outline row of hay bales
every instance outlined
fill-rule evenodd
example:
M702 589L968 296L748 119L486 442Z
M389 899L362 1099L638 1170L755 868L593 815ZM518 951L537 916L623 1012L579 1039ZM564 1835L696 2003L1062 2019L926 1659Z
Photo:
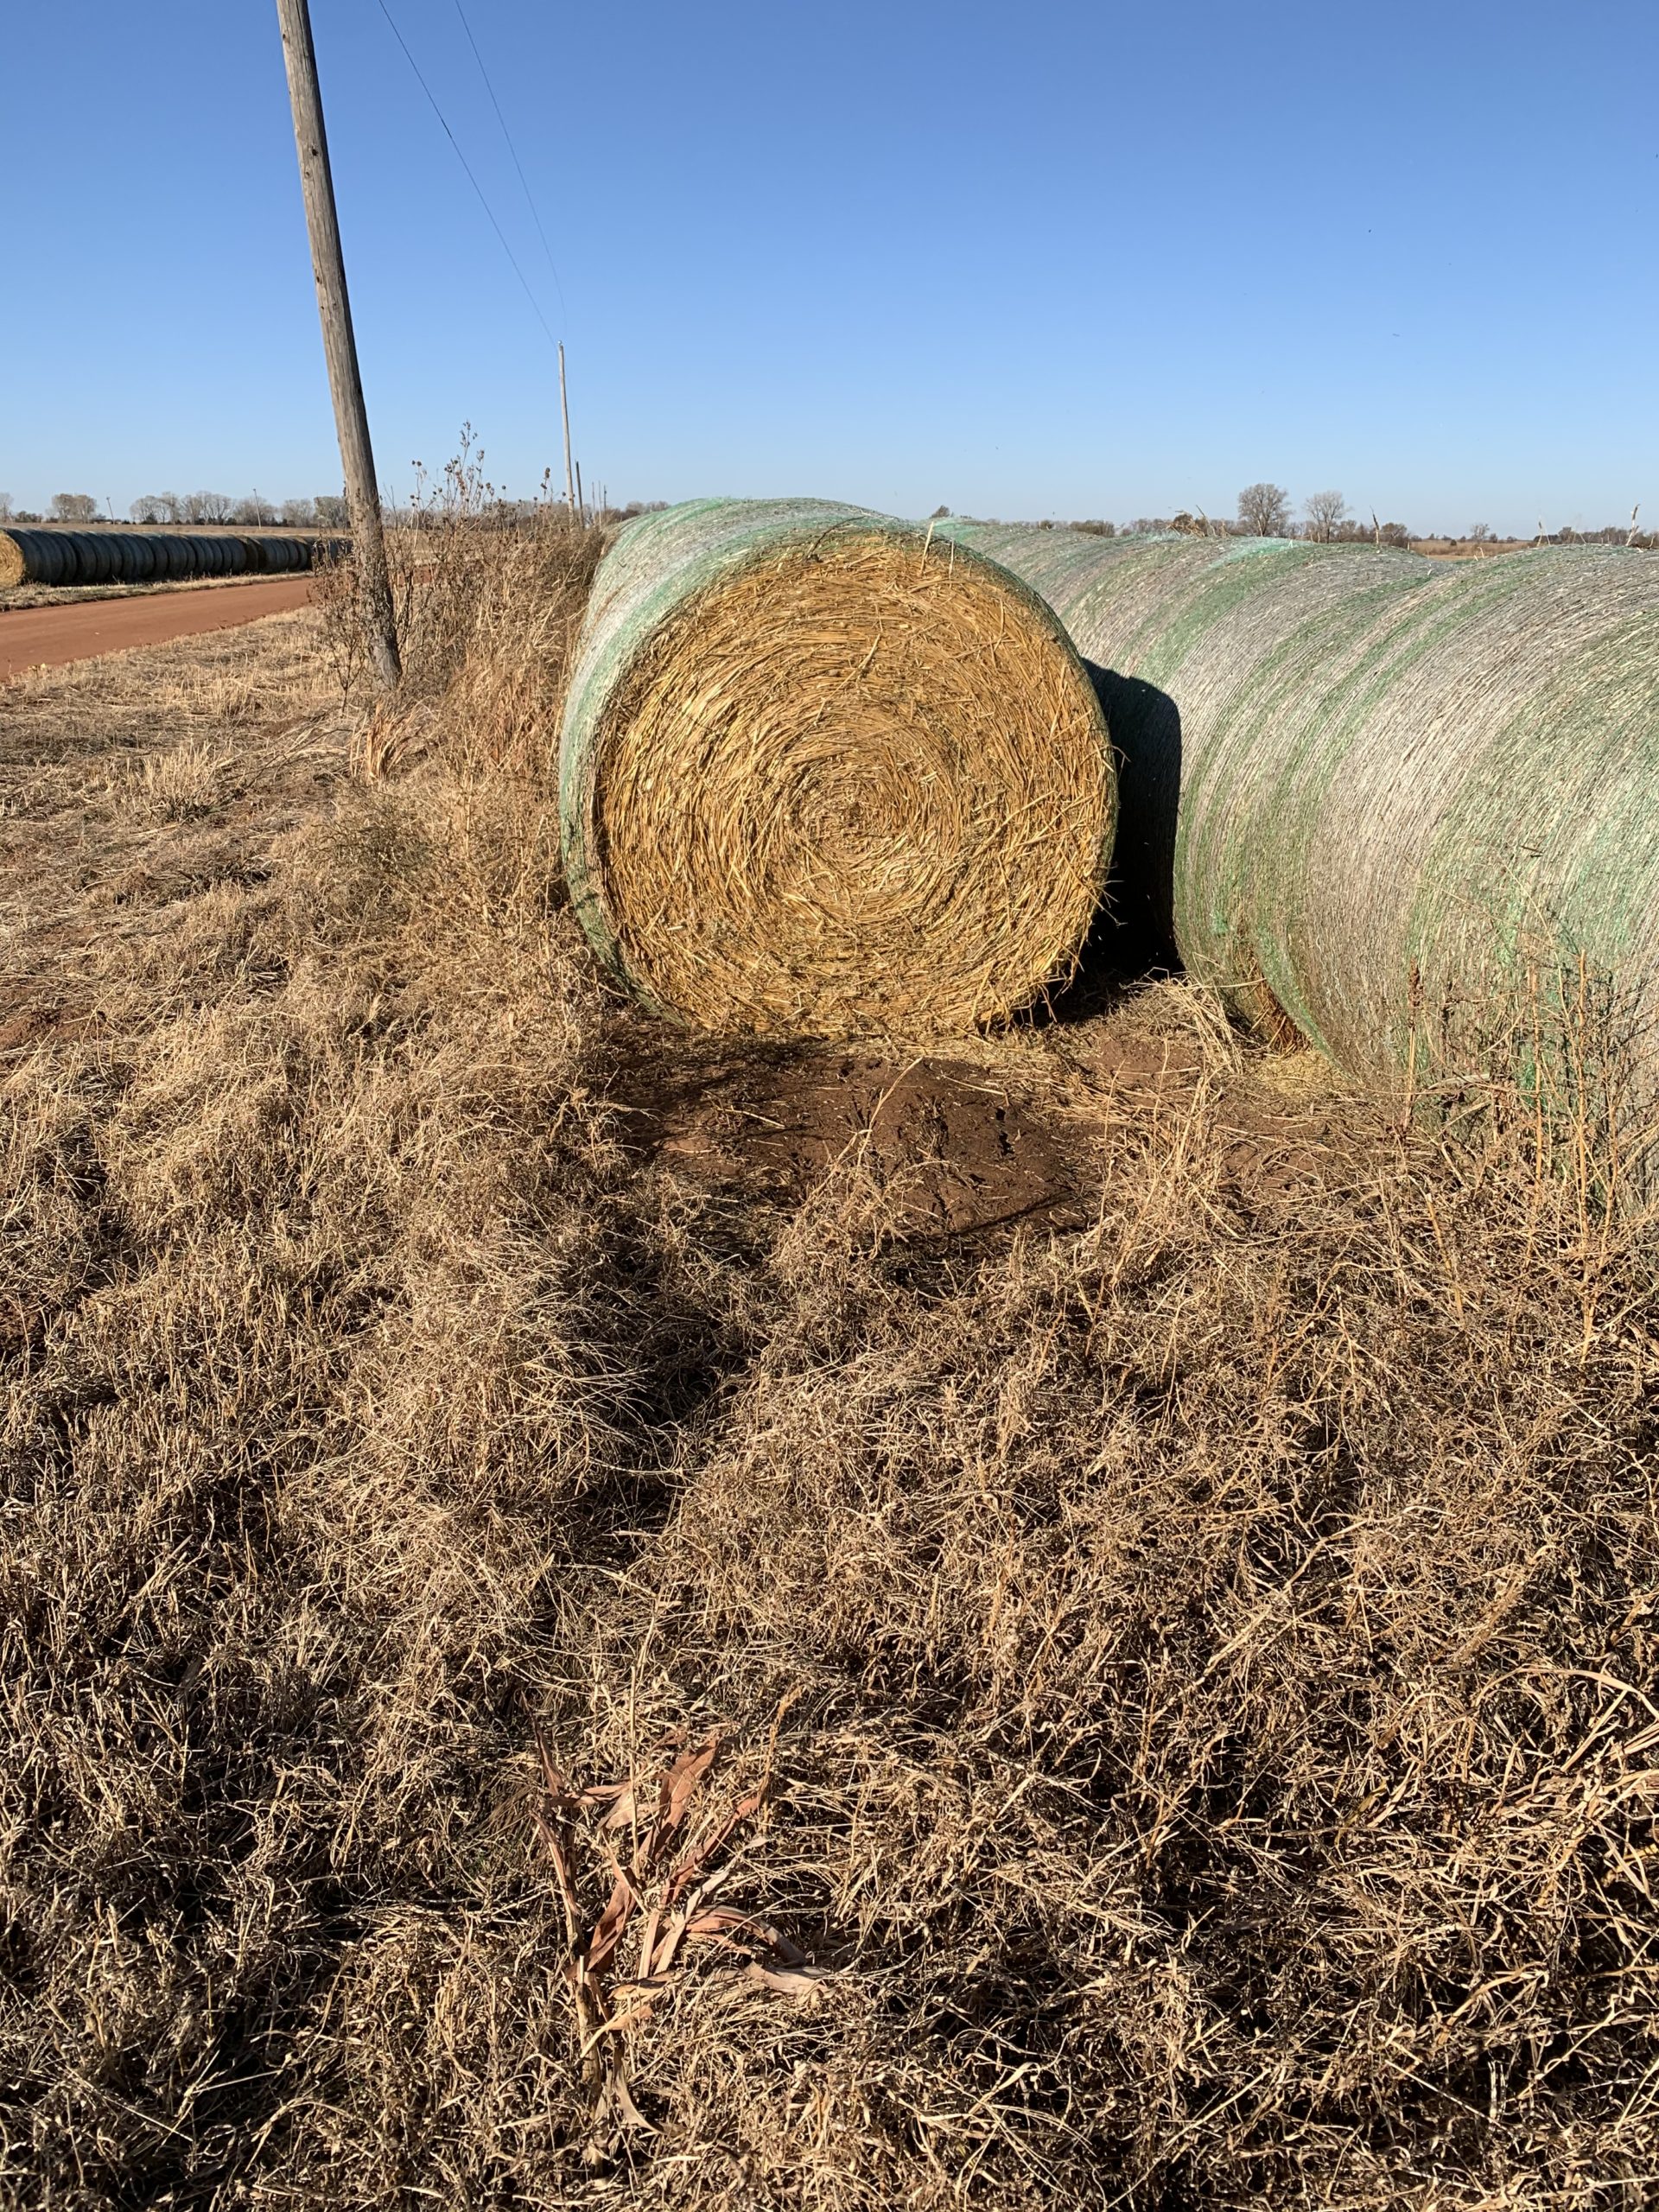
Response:
M341 550L346 541L281 534L188 533L174 531L73 531L14 528L0 532L0 589L28 583L53 586L149 583L233 575L295 573L309 569L318 559Z
M1649 1065L1659 1016L1659 562L1617 550L1547 548L1459 565L1402 552L1266 541L1137 540L950 521L933 531L822 502L702 502L639 518L621 532L601 568L568 701L560 772L565 863L579 915L602 957L648 1004L704 1027L838 1035L958 1030L1003 1018L1066 973L1097 910L1115 832L1119 897L1147 911L1184 963L1281 1043L1307 1040L1353 1077L1384 1085L1505 1050L1568 1019L1637 1034Z
M1239 1014L1284 1042L1303 1039L1369 1085L1535 1054L1547 1034L1555 1052L1624 1052L1628 1071L1659 1058L1659 562L1624 549L1543 547L1456 564L1402 551L1262 541L1104 541L1074 533L950 523L951 539L1009 566L1045 597L1097 671L1122 778L1119 869L1128 892L1148 904L1188 971L1217 986Z

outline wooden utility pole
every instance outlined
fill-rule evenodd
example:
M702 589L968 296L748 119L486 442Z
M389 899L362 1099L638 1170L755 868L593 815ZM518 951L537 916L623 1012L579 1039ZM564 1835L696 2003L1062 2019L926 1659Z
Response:
M325 351L343 467L366 639L372 668L383 689L397 684L401 671L378 485L354 340L325 130L308 0L276 0Z
M576 497L572 469L572 454L566 384L564 346L561 340L558 345L559 382L563 421L564 456L568 505L573 522L576 518Z

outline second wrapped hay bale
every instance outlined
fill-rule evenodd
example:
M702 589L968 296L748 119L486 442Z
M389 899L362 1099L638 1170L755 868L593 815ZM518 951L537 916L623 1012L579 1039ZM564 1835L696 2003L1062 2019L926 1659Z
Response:
M1071 966L1097 906L1111 849L1116 791L1103 717L1087 674L1049 609L1002 569L918 528L845 505L791 501L700 501L641 518L621 533L600 569L580 645L564 720L559 782L566 871L577 914L600 955L645 1003L700 1027L834 1037L964 1031L1014 1012Z
M1442 563L1410 553L1268 540L1098 539L1077 532L950 522L944 531L1018 572L1063 618L1079 650L1100 668L1122 766L1124 885L1148 906L1192 973L1218 986L1237 1012L1284 1043L1299 1034L1351 1075L1382 1090L1425 1075L1514 1067L1580 1102L1587 1051L1614 1062L1649 1123L1659 1103L1659 557L1610 548L1541 548L1469 563Z

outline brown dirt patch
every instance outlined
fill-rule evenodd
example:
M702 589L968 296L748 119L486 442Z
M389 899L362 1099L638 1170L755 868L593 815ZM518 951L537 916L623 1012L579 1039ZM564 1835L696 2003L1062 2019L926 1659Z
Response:
M671 1066L636 1067L613 1092L626 1116L628 1141L705 1185L734 1185L753 1198L796 1205L837 1166L864 1175L883 1192L892 1210L892 1226L904 1240L974 1233L1033 1217L1065 1213L1092 1178L1084 1146L989 1069L928 1055L906 1061L854 1051L831 1050L779 1060L738 1055L712 1059L689 1071Z

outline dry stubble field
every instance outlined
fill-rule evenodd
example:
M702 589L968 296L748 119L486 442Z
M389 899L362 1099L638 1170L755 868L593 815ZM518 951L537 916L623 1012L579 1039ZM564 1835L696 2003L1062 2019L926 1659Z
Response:
M1651 1242L1599 1211L1594 1173L1497 1098L1484 1138L1446 1147L1242 1043L1185 985L1096 982L1050 1019L979 1043L850 1052L715 1047L664 1031L602 988L562 905L537 747L589 556L550 538L486 559L416 637L412 704L395 726L340 701L330 610L43 676L0 693L3 1510L0 1529L0 2192L19 2206L1640 2206L1659 2185L1653 1816L1659 1771Z

